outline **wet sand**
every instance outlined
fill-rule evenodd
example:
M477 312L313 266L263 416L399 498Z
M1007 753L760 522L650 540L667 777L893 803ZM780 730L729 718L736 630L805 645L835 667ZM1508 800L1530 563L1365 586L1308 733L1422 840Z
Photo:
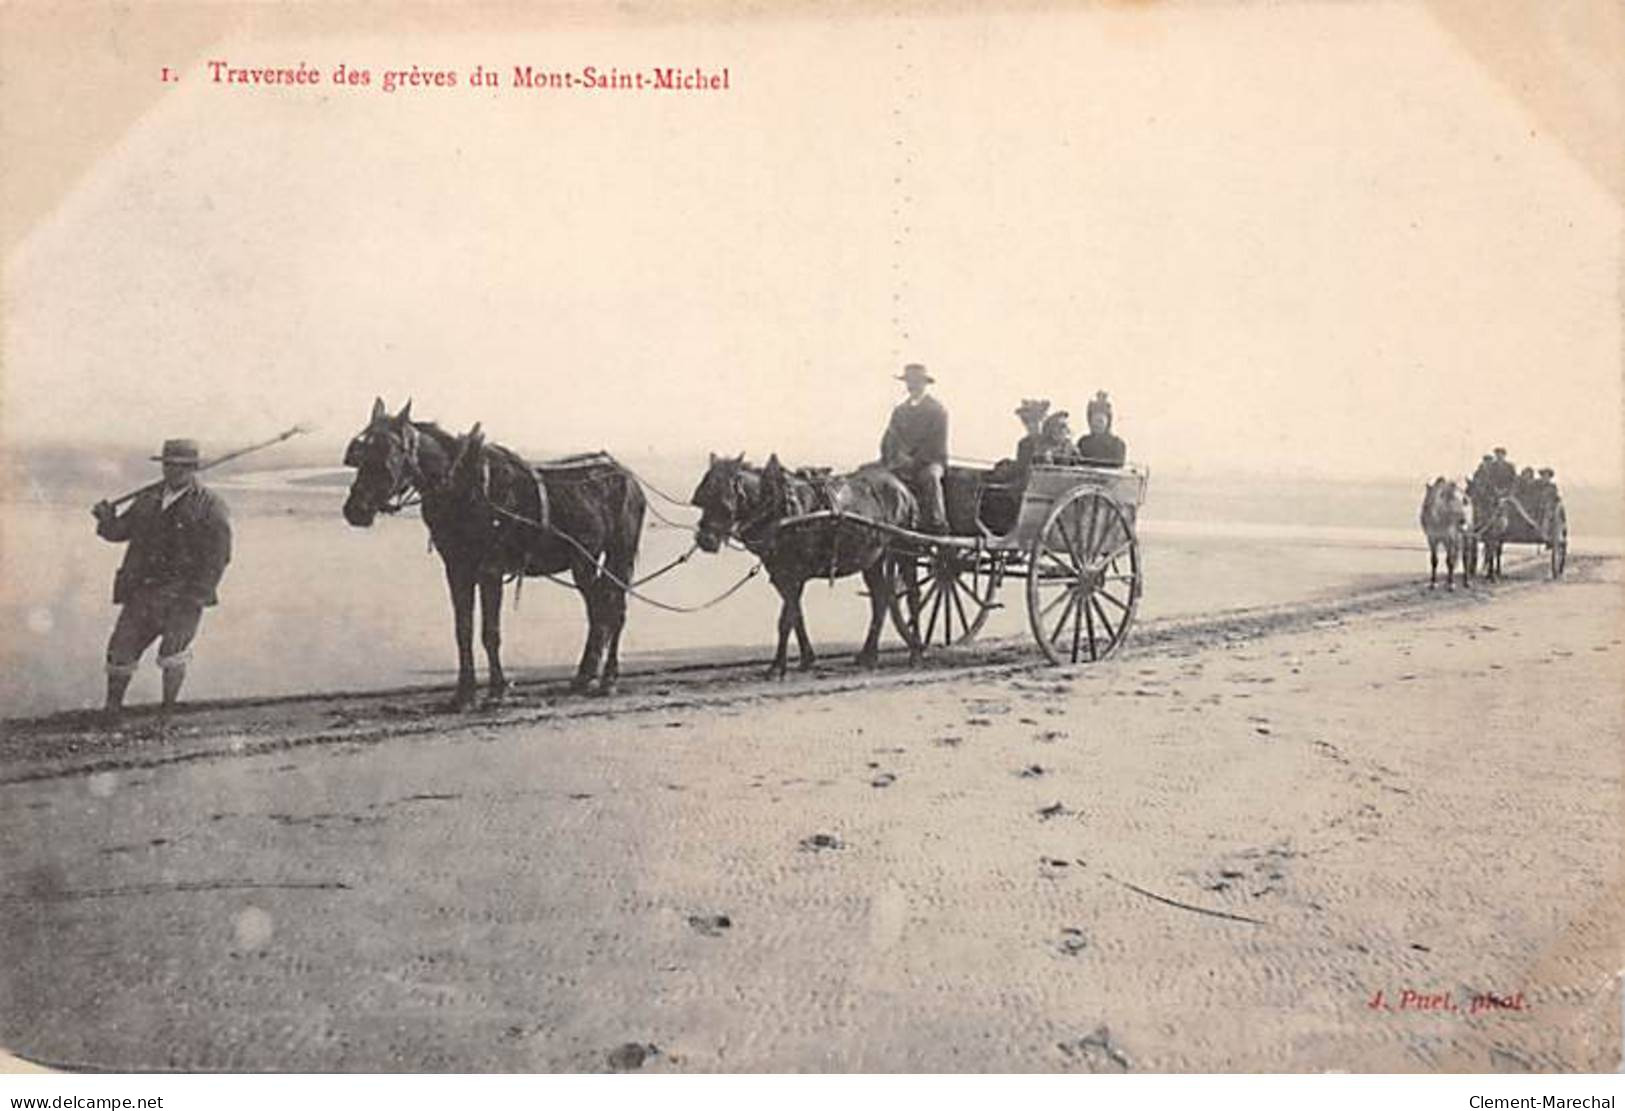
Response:
M1019 639L960 651L911 671L898 656L866 674L843 661L773 684L737 667L642 676L615 702L564 698L548 687L505 709L454 717L435 711L441 691L212 706L182 716L167 735L139 725L115 737L93 736L70 717L8 730L0 747L0 846L5 846L0 1043L33 1061L119 1069L848 1071L1611 1070L1619 1063L1624 606L1617 560L1584 559L1558 584L1527 570L1514 582L1452 594L1407 586L1221 616L1147 622L1122 657L1097 667L1041 668Z

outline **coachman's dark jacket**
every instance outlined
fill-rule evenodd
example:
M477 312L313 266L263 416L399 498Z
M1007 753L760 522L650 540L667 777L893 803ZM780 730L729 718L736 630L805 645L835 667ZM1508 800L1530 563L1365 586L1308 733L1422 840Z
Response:
M129 541L129 548L114 580L114 603L125 604L139 591L156 588L171 588L182 598L206 606L217 604L217 588L231 557L232 536L226 504L219 496L201 485L197 485L163 509L161 488L142 492L125 513L98 524L97 534L112 542Z
M947 463L948 416L945 407L928 393L917 402L904 401L895 407L882 440L881 453L883 461L889 464L897 462L904 454L912 464Z

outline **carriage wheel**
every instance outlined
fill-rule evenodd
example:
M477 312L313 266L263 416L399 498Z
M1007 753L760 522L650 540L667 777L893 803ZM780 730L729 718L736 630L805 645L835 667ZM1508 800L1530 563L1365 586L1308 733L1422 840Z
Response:
M905 641L922 649L968 643L979 633L996 604L994 600L1003 578L1002 558L986 562L980 553L970 553L951 548L936 548L923 552L899 552L894 558L894 588L890 606L892 622Z
M1027 585L1028 611L1033 634L1045 656L1053 663L1093 662L1107 657L1123 643L1135 615L1142 587L1137 540L1129 517L1112 498L1096 490L1078 489L1055 505L1030 550Z
M1566 519L1566 512L1562 506L1558 504L1552 517L1548 533L1551 561L1551 573L1554 580L1562 577L1566 565L1567 539L1568 533Z

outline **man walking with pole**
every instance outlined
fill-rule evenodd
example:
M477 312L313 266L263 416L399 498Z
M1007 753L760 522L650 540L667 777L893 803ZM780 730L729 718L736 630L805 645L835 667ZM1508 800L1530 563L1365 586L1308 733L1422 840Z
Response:
M99 537L129 546L114 582L114 602L122 607L107 646L105 718L114 722L122 710L125 693L142 655L155 639L159 642L157 662L162 674L162 705L165 713L177 702L204 607L217 604L217 589L231 556L231 530L225 501L196 481L200 455L194 439L166 440L160 455L152 458L162 464L163 480L134 494L129 510L119 515L113 502L101 501L93 509Z

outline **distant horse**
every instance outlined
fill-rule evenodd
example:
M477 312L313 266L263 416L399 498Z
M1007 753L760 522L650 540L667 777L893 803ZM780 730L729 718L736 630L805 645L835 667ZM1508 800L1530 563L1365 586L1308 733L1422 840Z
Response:
M1501 579L1502 555L1505 538L1511 527L1511 512L1506 495L1485 482L1473 478L1467 483L1467 492L1472 510L1472 526L1468 534L1469 554L1474 564L1478 564L1477 552L1482 549L1482 561L1478 568L1486 582Z
M1442 476L1427 486L1420 512L1420 524L1427 538L1430 555L1430 590L1435 587L1440 548L1444 549L1447 569L1447 589L1453 590L1455 570L1459 558L1463 564L1463 586L1467 585L1468 575L1464 546L1468 542L1468 505L1460 487Z
M784 520L820 510L855 514L903 528L914 528L920 511L913 495L890 471L872 466L844 476L786 472L775 454L760 470L745 463L743 457L712 457L707 471L690 500L702 513L695 539L702 551L715 552L731 537L761 558L782 601L778 624L777 652L767 676L781 678L786 674L789 634L796 633L801 669L810 669L817 660L802 617L801 596L808 579L863 574L872 611L866 638L856 662L870 668L877 664L880 629L893 597L893 570L885 534L857 523L828 520L783 528ZM918 644L911 644L911 661L918 658Z
M479 426L460 438L431 423L410 420L410 401L392 418L379 398L366 427L351 441L344 462L358 470L342 512L351 526L369 527L378 513L398 511L414 491L421 498L422 516L443 563L454 609L459 672L453 708L466 708L473 700L476 684L472 645L474 600L477 587L482 611L482 641L488 660L489 699L499 701L510 688L500 661L500 612L505 578L570 572L586 604L590 632L571 688L581 693L598 681L598 693L611 694L618 680L618 648L626 611L624 585L630 582L641 536L645 503L640 485L606 455L580 457L534 468L509 449L486 443Z

